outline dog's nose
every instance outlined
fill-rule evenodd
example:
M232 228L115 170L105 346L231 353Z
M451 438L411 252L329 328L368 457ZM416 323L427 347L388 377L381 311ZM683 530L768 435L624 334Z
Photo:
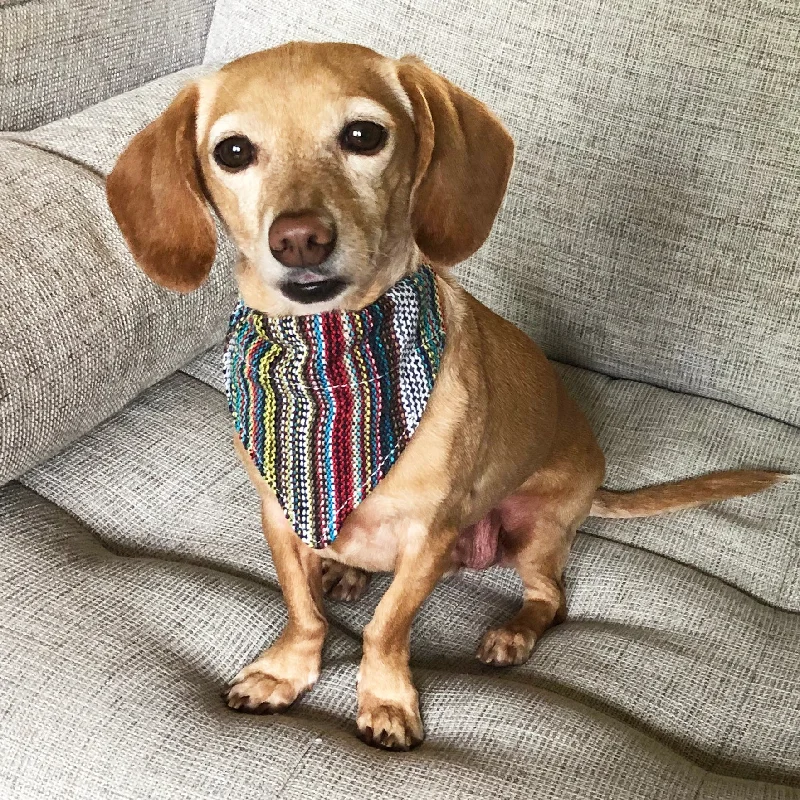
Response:
M325 218L314 212L301 212L299 213L285 213L277 216L270 226L268 237L269 245L273 256L283 265L289 267L317 266L326 260L333 250L336 242L336 229L333 221Z

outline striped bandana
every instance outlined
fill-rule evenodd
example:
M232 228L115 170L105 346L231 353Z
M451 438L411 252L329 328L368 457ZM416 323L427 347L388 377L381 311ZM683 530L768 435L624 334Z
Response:
M395 463L418 426L435 382L445 344L445 330L435 276L426 265L400 281L374 303L357 312L334 311L295 317L270 317L239 303L230 321L224 358L228 401L239 437L258 470L275 493L287 517L302 540L313 548L324 548L334 541L346 517L375 487Z

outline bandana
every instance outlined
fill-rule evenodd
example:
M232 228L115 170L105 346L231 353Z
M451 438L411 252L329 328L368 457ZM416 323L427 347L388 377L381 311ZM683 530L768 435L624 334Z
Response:
M434 272L425 266L398 282L374 303L357 312L334 311L295 317L270 317L239 303L230 321L224 358L228 402L240 440L268 485L272 488L295 532L310 546L322 549L334 541L348 515L373 490L396 462L418 426L438 373L445 344L445 330Z

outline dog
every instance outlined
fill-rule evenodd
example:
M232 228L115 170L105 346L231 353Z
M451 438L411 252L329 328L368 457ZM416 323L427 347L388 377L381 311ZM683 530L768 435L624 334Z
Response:
M231 709L268 714L285 709L318 680L327 625L323 609L324 592L345 600L361 596L370 572L391 571L395 576L364 630L358 685L358 733L367 744L403 751L423 741L423 727L409 667L409 631L416 612L442 576L463 566L513 565L525 586L521 609L507 622L485 633L476 654L483 663L501 666L523 663L546 630L567 616L562 574L576 530L587 516L620 517L647 516L756 492L782 479L779 473L760 471L723 472L628 492L602 490L604 458L589 425L543 353L527 336L461 289L447 269L474 253L488 236L506 190L515 151L511 136L487 107L411 56L393 60L356 45L292 43L239 59L183 88L164 113L133 138L107 179L107 200L135 259L152 281L177 292L191 292L207 277L216 251L214 209L238 248L237 278L242 301L265 319L360 312L424 265L431 265L447 339L422 418L393 467L346 517L335 539L319 550L302 542L239 434L234 445L260 496L263 526L288 608L288 623L279 638L236 676L225 696Z

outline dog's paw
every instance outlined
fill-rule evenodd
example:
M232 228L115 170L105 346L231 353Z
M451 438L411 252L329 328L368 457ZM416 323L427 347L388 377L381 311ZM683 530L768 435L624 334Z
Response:
M279 713L285 710L307 689L315 683L315 676L309 676L308 680L301 681L282 679L259 670L257 664L253 663L238 674L224 696L228 706L234 710L259 714Z
M325 594L335 600L350 602L360 599L365 592L371 577L370 573L357 568L348 566L330 559L323 559L322 568L322 584Z
M478 648L476 656L482 663L498 666L508 666L521 664L528 660L536 641L535 633L529 630L501 628L487 630Z
M424 738L424 730L416 701L412 704L404 705L377 698L368 697L361 700L357 722L359 738L369 745L393 751L406 751L420 744Z

